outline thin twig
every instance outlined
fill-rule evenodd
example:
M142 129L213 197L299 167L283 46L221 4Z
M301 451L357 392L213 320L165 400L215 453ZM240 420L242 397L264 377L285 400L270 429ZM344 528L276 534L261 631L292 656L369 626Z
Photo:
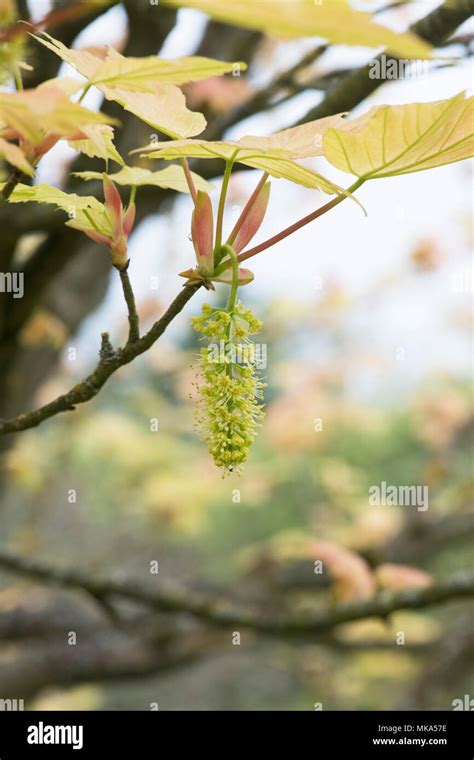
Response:
M134 343L138 341L140 337L139 326L139 317L136 308L135 298L129 276L127 270L121 270L120 275L123 291L128 311L129 330L128 343Z
M7 420L0 421L0 435L18 432L38 426L46 420L62 412L74 410L75 406L89 401L96 396L111 376L119 369L129 363L149 349L164 332L170 323L181 311L201 285L201 283L195 283L184 288L174 300L163 315L150 329L146 334L134 342L129 342L122 348L110 354L104 359L102 355L99 362L93 372L84 380L76 385L70 390L49 403L37 409Z
M0 205L6 204L11 195L18 183L20 183L23 177L23 174L19 168L15 168L11 173L4 185L0 194Z

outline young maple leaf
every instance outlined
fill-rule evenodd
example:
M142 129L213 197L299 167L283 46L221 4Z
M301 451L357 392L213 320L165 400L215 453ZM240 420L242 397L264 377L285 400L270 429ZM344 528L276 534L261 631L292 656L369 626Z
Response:
M36 88L12 93L0 92L0 138L7 141L18 141L18 146L28 163L34 166L42 156L54 146L60 139L77 140L89 139L88 129L93 125L104 125L116 122L103 114L93 112L77 103L72 102L66 92L58 84L46 83Z
M232 269L227 269L220 273L216 272L216 265L214 251L214 220L211 199L206 192L198 191L192 218L191 229L192 239L196 257L197 267L180 273L180 276L185 277L189 284L198 281L205 281L207 287L212 289L211 282L232 283ZM255 278L250 270L243 268L239 268L239 276L238 285L246 285Z
M67 225L83 232L94 241L104 245L109 249L112 255L112 263L118 270L122 271L126 269L129 263L127 251L128 238L132 231L135 219L135 204L130 204L125 212L117 188L107 175L103 175L103 186L105 203L103 207L104 211L84 210L83 217L70 220Z

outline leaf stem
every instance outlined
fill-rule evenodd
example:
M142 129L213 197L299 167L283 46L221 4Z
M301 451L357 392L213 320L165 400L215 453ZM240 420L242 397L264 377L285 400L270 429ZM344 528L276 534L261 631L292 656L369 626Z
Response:
M82 103L83 100L89 91L91 87L91 84L87 84L84 88L78 101L78 103Z
M271 247L329 211L334 208L349 196L341 194L324 205L314 211L260 244L242 253L238 256L240 262L244 261ZM352 193L360 187L364 183L364 179L360 178L347 189L347 193Z
M130 207L135 201L137 190L137 185L132 185L131 188L129 199L128 207Z
M188 161L186 157L181 158L181 164L182 164L186 179L194 204L196 205L197 199L197 191L193 179L192 175L190 170Z
M219 201L216 228L215 251L219 254L222 244L222 234L224 211L227 192L230 178L234 163L234 159L238 151L235 151L230 158L226 162L226 166L223 178Z
M13 75L14 73L14 78L17 90L17 91L21 91L25 88L23 88L23 83L22 79L21 72L18 66L16 66L15 65Z

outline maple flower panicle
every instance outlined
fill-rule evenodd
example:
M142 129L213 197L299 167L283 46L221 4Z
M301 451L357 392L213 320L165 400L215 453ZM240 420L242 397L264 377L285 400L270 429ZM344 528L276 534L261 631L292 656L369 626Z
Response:
M239 300L231 311L204 304L201 315L192 318L192 325L209 343L201 348L199 354L199 378L197 384L197 396L196 425L216 465L222 469L223 475L233 472L240 473L243 463L247 460L249 452L264 418L262 398L265 385L259 378L250 337L261 330L261 322Z

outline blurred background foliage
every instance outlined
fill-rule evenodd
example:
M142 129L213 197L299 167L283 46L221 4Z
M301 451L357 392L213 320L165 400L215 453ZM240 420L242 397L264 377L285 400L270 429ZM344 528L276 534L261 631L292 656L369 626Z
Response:
M3 525L10 547L24 554L37 554L93 572L116 570L133 576L157 558L162 576L226 586L246 600L266 595L268 609L280 606L282 588L295 609L314 602L314 589L308 592L312 569L299 550L298 536L329 540L361 553L373 562L409 524L405 561L440 578L467 567L473 554L469 530L443 545L442 536L423 554L423 522L468 515L473 489L470 442L474 417L468 378L450 374L423 377L421 384L385 403L355 399L350 379L361 356L346 351L346 333L351 323L351 302L337 286L312 307L291 301L267 303L263 310L269 363L266 423L243 476L222 479L192 428L194 360L198 345L191 331L151 352L120 375L95 402L19 438L6 459L11 483L5 505ZM424 669L423 647L439 639L443 623L465 615L465 602L430 613L396 613L388 622L366 621L344 628L347 651L310 642L300 645L263 640L245 632L241 647L219 647L201 663L187 668L185 673L145 680L144 684L85 687L39 697L36 707L139 708L154 698L169 709L312 709L312 702L322 702L326 709L390 709L402 702ZM384 480L391 485L420 484L429 486L429 509L422 513L409 506L368 506L368 488ZM376 374L381 384L387 371L382 358L367 347L364 372ZM67 367L43 393L56 393L72 384ZM446 688L432 705L446 710L457 693ZM311 356L314 344L324 341L327 357L323 363ZM316 594L318 604L331 604L333 592L324 588ZM405 632L406 646L393 644L398 631ZM386 643L366 650L363 644L368 639ZM158 420L158 432L150 432L153 419ZM298 561L307 567L298 579Z
M245 290L245 299L265 325L259 340L268 346L266 421L242 476L222 479L194 430L192 390L198 341L184 317L152 350L119 372L94 401L9 440L3 452L1 547L54 564L149 582L149 562L158 561L160 579L180 579L192 588L220 591L269 612L330 608L338 596L334 586L317 580L306 542L323 540L359 553L372 568L385 562L411 565L441 579L472 566L472 439L474 423L470 360L471 310L469 169L463 164L363 188L370 219L351 206L255 260L256 282ZM330 709L451 709L453 699L474 693L472 604L462 600L427 611L394 613L389 620L368 620L340 627L335 636L277 639L242 630L240 647L232 645L231 632L205 638L191 661L168 648L172 641L203 632L184 616L157 616L162 639L153 640L154 618L135 616L125 644L114 630L101 639L104 612L83 594L57 591L4 575L0 592L0 698L27 695L27 707L54 709L160 709ZM128 55L195 53L250 63L248 77L213 79L186 87L189 106L204 111L214 132L234 114L227 136L269 132L297 121L324 99L329 86L370 59L371 51L334 45L272 89L269 84L313 50L315 40L275 41L254 32L210 22L201 14L124 1L102 15L103 9L50 30L67 44L113 44ZM36 301L18 335L12 358L10 337L0 334L0 353L6 345L10 366L0 374L0 416L10 416L50 400L84 377L95 358L100 330L110 329L115 346L127 335L124 306L108 262L91 242L62 226L62 219L41 210L1 208L0 261L27 262ZM140 219L131 242L131 272L144 328L156 319L180 284L177 272L190 264L189 200L139 191ZM447 54L460 57L419 81L386 83L362 105L448 97L468 78L469 33L462 30ZM313 209L322 198L274 181L267 234ZM429 486L429 509L368 505L369 487L381 483ZM78 192L78 181L67 177L70 168L98 168L65 148L40 165L40 179ZM149 141L149 128L120 112L124 125L118 140L122 153ZM44 50L27 48L33 67L29 86L57 73L58 62ZM437 6L436 2L395 3L392 19L401 29ZM243 205L256 177L238 174L230 185L228 217ZM41 18L46 10L68 4L17 2L21 17ZM76 630L76 606L85 627L75 653L67 652L66 631ZM258 92L255 110L238 109ZM159 291L150 286L150 277L159 274ZM200 295L185 314L198 313ZM70 347L77 349L77 361L70 361Z

